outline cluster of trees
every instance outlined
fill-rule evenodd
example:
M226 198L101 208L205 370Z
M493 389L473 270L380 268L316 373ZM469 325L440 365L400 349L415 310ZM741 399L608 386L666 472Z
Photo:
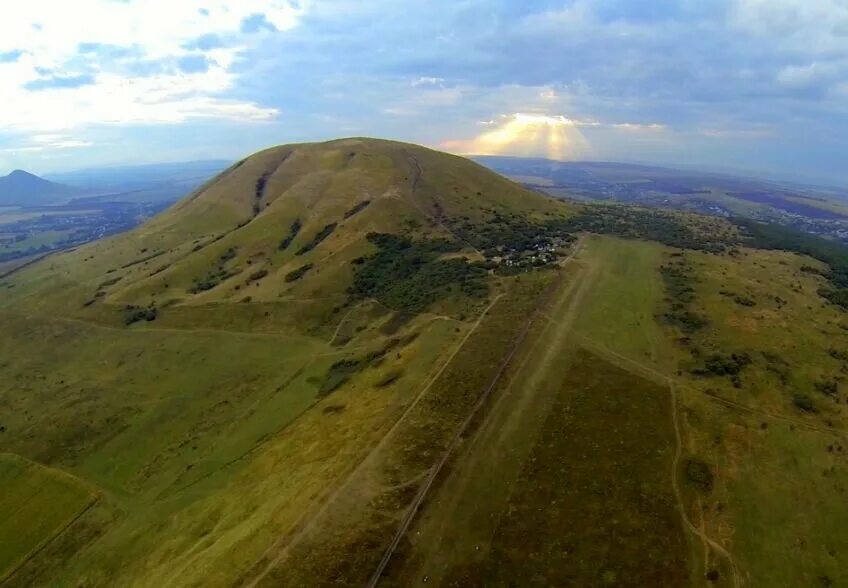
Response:
M366 208L371 202L370 200L366 200L357 204L349 210L344 214L344 220L348 219L357 214Z
M691 306L695 296L691 267L684 261L676 261L660 266L660 272L664 283L668 304L668 309L663 315L664 320L669 324L675 326L685 333L690 334L696 332L707 325L707 319L693 310Z
M652 209L647 209L618 205L595 205L586 205L579 214L566 220L563 224L564 229L576 232L580 231L604 234L610 234L622 237L656 241L672 247L713 252L722 252L734 244L720 234L708 234L695 231L684 222L682 217L673 213Z
M155 306L141 307L133 305L127 305L124 310L124 324L127 326L131 325L137 322L145 321L150 322L155 320L158 315L158 310Z
M331 365L325 375L318 392L320 396L325 396L336 390L346 383L352 376L368 367L375 367L381 364L388 353L395 348L408 344L412 340L408 337L403 339L399 338L393 338L389 340L380 348L372 351L359 358L347 358L337 361ZM402 372L389 372L398 374L389 381L385 375L378 385L382 387L387 386L399 378Z
M349 294L358 297L373 297L392 309L413 313L421 312L432 303L454 291L458 291L471 296L484 296L489 290L484 280L487 270L470 263L465 258L439 259L443 252L460 250L460 245L446 240L434 240L414 242L404 237L381 233L370 233L366 238L379 249L374 255L354 260L357 268Z
M215 268L199 278L196 278L189 292L195 294L213 289L222 282L240 273L240 269L228 269L227 264L235 258L238 250L232 246L219 256Z
M300 279L309 271L313 268L313 264L309 263L301 266L298 268L288 273L285 277L285 281L289 283L296 281Z
M720 353L713 353L709 355L704 359L703 366L693 370L694 374L705 376L729 377L734 386L738 388L741 386L741 373L743 369L752 363L752 359L749 353L744 352Z
M297 251L297 255L302 255L312 250L320 244L324 240L332 234L338 225L338 223L331 223L324 226L309 242L304 245Z
M302 223L299 219L295 219L290 227L289 233L281 242L278 247L279 250L282 251L286 250L291 244L294 239L299 233L302 227Z

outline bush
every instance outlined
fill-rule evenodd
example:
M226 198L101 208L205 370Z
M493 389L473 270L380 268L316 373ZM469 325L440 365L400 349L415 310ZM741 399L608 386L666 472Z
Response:
M714 477L710 467L704 462L694 458L686 460L685 470L687 481L701 491L708 492L712 489L714 481Z
M313 268L313 264L309 263L302 266L286 274L285 281L290 283L298 280L302 278L307 272Z
M745 296L739 295L734 296L734 301L738 304L744 306L751 307L756 305L756 302L752 299Z
M752 360L747 352L736 352L729 354L713 353L705 359L703 368L698 369L694 372L700 375L723 376L736 376L741 372L743 368L750 364Z
M792 401L795 406L801 410L807 412L816 412L815 406L812 400L808 395L801 393L794 393L792 399Z
M127 326L131 325L137 322L144 321L150 322L156 319L159 311L154 307L149 307L145 308L136 306L129 305L125 307L124 318L124 324Z
M302 255L312 250L333 233L337 226L337 223L330 223L324 227L313 237L311 241L306 244L297 251L297 255Z
M302 222L297 218L292 224L290 228L289 233L281 242L277 248L281 251L286 250L300 231L302 227Z
M370 200L366 200L357 204L349 210L344 214L344 219L348 219L365 209L371 202Z
M265 269L260 269L250 274L247 280L247 283L251 283L260 280L268 275L268 271Z

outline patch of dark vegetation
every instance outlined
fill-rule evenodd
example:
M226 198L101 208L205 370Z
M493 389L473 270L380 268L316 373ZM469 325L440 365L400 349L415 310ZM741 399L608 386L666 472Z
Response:
M286 274L285 278L284 278L286 282L293 282L299 280L308 272L314 267L313 264L309 263L301 266L298 268Z
M376 382L376 386L380 388L387 387L391 385L401 378L403 374L403 370L391 370L384 375Z
M141 307L133 305L127 305L124 309L124 324L128 326L140 321L152 322L157 318L158 314L157 308L153 306L145 307Z
M579 231L614 235L627 238L652 240L672 247L722 253L735 244L731 238L716 234L708 234L695 231L683 221L680 215L660 210L618 205L596 205L584 206L581 212L564 223L564 229L575 232Z
M814 402L807 394L797 392L793 394L792 399L793 405L797 408L805 412L816 412L816 408Z
M375 298L387 307L403 312L412 314L420 312L436 301L453 293L459 293L474 297L486 296L488 288L484 280L487 272L462 258L440 259L442 253L459 250L460 245L444 240L433 240L414 242L404 237L389 234L369 233L367 240L378 248L378 252L370 256L357 268L352 286L348 290L352 296L362 298Z
M163 250L130 262L121 266L121 269L125 269L145 262L165 254L167 252Z
M149 274L150 277L154 276L166 270L171 267L171 264L163 264L155 269L151 272Z
M325 396L336 390L346 383L352 376L368 367L375 367L381 364L385 356L393 349L402 343L399 338L392 338L379 349L371 351L362 357L342 359L331 365L319 386L318 395Z
M339 388L349 380L352 376L360 371L364 367L362 359L344 359L336 362L331 365L319 387L318 396L326 396Z
M734 352L729 354L721 353L712 353L704 359L703 367L697 368L692 372L698 375L709 376L738 376L745 367L751 364L752 361L750 355L746 352Z
M302 227L302 223L299 219L295 219L290 227L289 233L280 243L278 247L279 251L284 251L290 246L292 242L299 233Z
M312 250L333 233L338 224L336 223L331 223L326 225L307 243L297 251L297 255L302 255L307 253Z
M784 385L788 384L791 376L791 371L787 361L777 354L767 351L761 353L766 360L766 369L776 375L780 382Z
M271 176L270 172L266 172L257 178L255 188L253 210L253 216L258 215L261 210L261 202L264 195L268 179Z
M114 285L119 282L122 278L123 277L116 277L105 281L98 285L97 290L101 290L104 288Z
M237 249L234 247L229 247L224 253L219 256L219 263L225 263L235 258L236 257Z
M322 412L325 414L338 414L342 412L346 409L346 406L342 404L336 405L329 405L325 407Z
M743 306L752 307L756 305L756 302L752 299L746 296L741 295L737 295L733 297L734 302L738 304Z
M360 212L369 206L371 202L370 200L366 200L357 204L345 213L343 218L346 220L352 217Z
M250 274L246 282L248 284L255 282L262 279L268 275L268 270L264 269L260 269Z
M223 253L218 258L216 267L200 278L196 278L189 292L195 294L213 289L222 282L242 272L238 269L228 269L226 265L236 257L236 248L230 247Z
M817 391L823 394L832 398L837 397L839 389L838 383L833 380L826 380L822 381L816 382L815 381L814 386Z
M828 354L833 358L842 361L848 361L848 353L842 350L834 348L828 349Z
M395 312L380 328L380 333L387 335L393 335L399 331L414 318L414 314L405 312Z
M707 319L693 310L692 305L695 299L694 280L692 268L684 258L679 258L660 267L660 273L662 277L666 293L666 303L668 307L662 318L669 324L678 328L684 333L691 334L705 327L708 323Z
M685 473L687 482L701 492L711 492L714 482L714 476L711 468L704 462L697 459L691 458L686 460L685 467Z

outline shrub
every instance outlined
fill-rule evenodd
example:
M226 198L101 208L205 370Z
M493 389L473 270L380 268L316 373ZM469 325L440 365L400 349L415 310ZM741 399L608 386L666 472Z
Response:
M685 466L685 472L687 481L701 491L708 492L712 489L714 481L714 476L708 464L700 460L692 458L687 460Z
M286 282L293 282L298 280L302 278L307 272L313 268L313 264L309 263L302 266L286 274L285 278L284 278Z
M337 226L337 223L331 223L326 225L306 244L297 251L297 255L302 255L312 250L333 233Z
M298 234L302 228L302 224L300 220L296 219L292 224L290 228L289 233L281 242L278 249L282 251L287 249Z
M260 269L250 274L248 278L247 283L251 283L260 280L268 275L268 271L265 269Z
M136 306L129 305L125 307L124 318L124 324L127 326L131 325L137 322L144 321L150 322L156 319L159 311L154 307L149 307L145 308Z
M801 393L794 393L792 399L792 401L795 406L801 410L807 412L815 412L815 406L812 400L808 395Z
M366 200L357 204L349 210L344 214L344 219L348 219L365 209L371 202L370 200Z

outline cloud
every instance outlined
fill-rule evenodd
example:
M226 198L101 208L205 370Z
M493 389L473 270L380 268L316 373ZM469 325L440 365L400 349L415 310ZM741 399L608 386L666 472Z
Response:
M202 55L188 55L178 59L177 61L178 67L182 72L190 74L197 73L204 73L208 71L210 66L210 60Z
M95 80L94 76L90 74L82 74L78 75L51 75L46 77L38 78L23 85L27 90L36 91L55 89L72 89L94 84Z
M29 144L3 148L2 151L8 153L34 153L55 150L76 149L90 147L94 145L91 141L82 140L59 134L42 134L33 136Z
M0 24L0 91L4 104L0 112L0 129L60 130L82 125L113 124L156 124L200 118L241 121L267 120L279 114L279 107L259 105L256 100L238 96L236 64L246 45L241 32L243 21L257 15L262 17L257 26L283 34L297 26L311 2L294 3L287 0L243 0L235 4L222 0L147 0L143 2L118 2L110 0L80 0L70 3L58 3L47 0L32 0L8 7Z
M208 51L214 49L224 47L224 43L219 35L212 33L208 33L186 42L181 46L184 48L190 50Z
M23 51L17 49L13 49L8 51L0 52L0 63L8 63L17 61L23 54Z
M277 28L269 21L265 14L257 13L244 18L241 24L241 33L251 34L260 32L264 30L272 32L276 32Z

